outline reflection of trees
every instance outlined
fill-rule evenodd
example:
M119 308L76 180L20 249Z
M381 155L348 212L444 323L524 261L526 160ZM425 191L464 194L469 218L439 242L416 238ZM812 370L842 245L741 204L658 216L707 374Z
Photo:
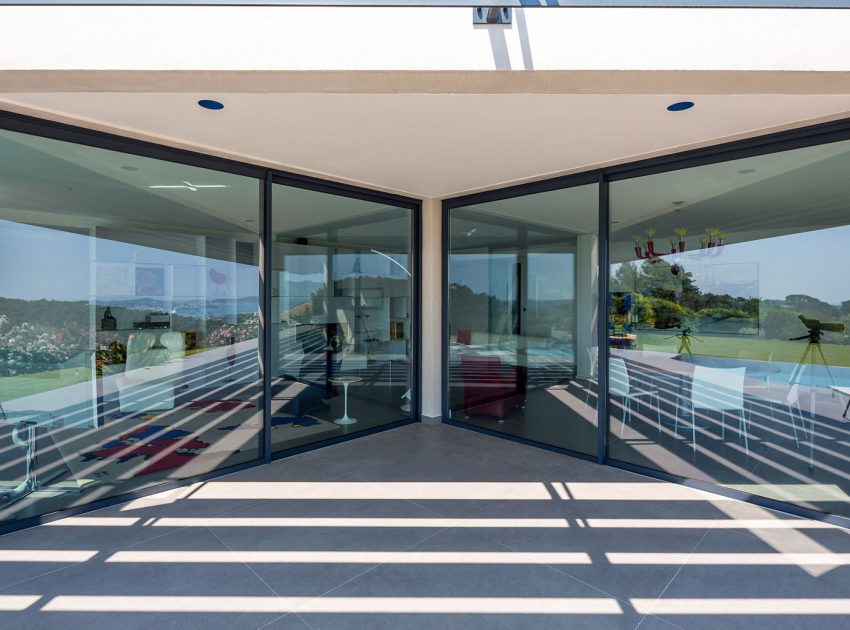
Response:
M473 292L468 286L452 282L449 291L449 299L451 324L452 330L488 331L497 334L517 334L517 303L509 302L490 294ZM574 300L536 300L530 299L527 304L526 319L526 331L529 336L550 336L552 329L567 331L572 329L574 322Z
M103 348L109 349L116 340L116 332L92 330L89 324L91 305L82 301L24 300L0 297L0 376L11 376L55 370L64 364L78 365L83 353ZM255 313L238 313L235 318L222 316L194 317L172 313L170 329L187 333L187 343L193 343L188 349L195 349L195 345L212 347L227 345L231 338L240 341L257 338L259 316ZM112 306L112 312L125 327L140 319L146 308L128 308L121 306ZM96 320L102 315L103 308L98 306Z
M697 329L708 324L729 322L744 328L755 328L756 321L761 335L768 338L785 340L806 333L798 318L799 314L826 322L840 322L850 329L850 299L836 306L805 294L790 294L783 300L763 300L701 291L694 281L691 273L681 270L677 276L673 274L669 265L662 262L653 264L629 262L620 265L611 277L611 291L633 294L631 317L646 327L666 328L688 326ZM831 335L830 343L850 344L850 338L844 335ZM753 323L749 327L746 320Z
M0 315L0 368L11 376L46 370L66 360L79 351L81 331L71 324L59 328L26 322L12 324L6 315Z

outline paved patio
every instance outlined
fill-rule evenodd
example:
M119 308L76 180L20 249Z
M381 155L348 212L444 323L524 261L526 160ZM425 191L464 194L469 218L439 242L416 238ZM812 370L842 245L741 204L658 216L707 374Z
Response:
M446 425L431 426L416 424L286 459L267 466L1 537L0 545L0 628L366 628L712 628L834 628L850 626L850 531L790 516Z

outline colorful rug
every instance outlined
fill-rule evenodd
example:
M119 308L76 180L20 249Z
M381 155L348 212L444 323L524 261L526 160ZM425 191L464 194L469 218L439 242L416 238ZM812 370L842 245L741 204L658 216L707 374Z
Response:
M288 448L287 442L297 441L303 444L303 439L309 436L315 439L322 433L337 433L340 427L331 422L311 416L296 416L274 415L272 419L272 444L275 451ZM257 433L262 432L262 424L259 418L254 418L241 423L230 423L226 426L222 426L217 430L233 432L251 431Z
M253 408L257 407L254 403L242 401L234 399L210 399L206 400L198 400L190 402L187 406L188 409L198 410L200 409L210 413L221 413Z
M121 464L140 458L145 461L154 460L151 464L135 472L132 476L137 477L181 467L205 450L210 444L193 436L191 432L171 428L166 425L157 425L147 424L100 444L97 448L81 455L83 462L114 459Z
M303 428L320 425L324 422L311 416L286 417L284 416L274 416L272 419L271 428L275 429L283 427L296 428ZM247 429L256 430L261 428L260 423L256 422L249 422L236 425L231 425L219 428L219 430L225 430L229 431L236 430L245 430Z

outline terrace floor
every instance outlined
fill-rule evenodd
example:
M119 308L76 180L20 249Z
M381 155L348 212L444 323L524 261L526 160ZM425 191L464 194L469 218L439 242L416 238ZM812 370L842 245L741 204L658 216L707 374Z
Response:
M678 485L670 484L446 425L415 424L282 460L273 464L0 537L0 627L7 628L334 628L669 628L836 628L850 625L850 530L800 519Z

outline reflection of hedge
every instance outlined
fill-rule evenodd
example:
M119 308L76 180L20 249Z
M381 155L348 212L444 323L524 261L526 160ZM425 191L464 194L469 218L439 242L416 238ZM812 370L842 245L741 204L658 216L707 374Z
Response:
M48 326L34 325L27 322L12 326L5 315L0 315L0 370L9 375L26 374L54 369L61 363L67 360L77 349L80 340L76 338L80 331L75 331L74 335L68 334L67 327L57 331Z
M662 329L665 328L673 328L679 326L683 317L692 314L689 310L685 308L673 301L661 298L648 298L651 304L655 317L654 327Z
M732 318L749 319L750 315L742 309L731 308L727 307L704 308L696 313L699 317L716 321Z
M635 314L637 321L649 327L654 327L656 322L656 313L654 308L652 299L640 294L635 294L636 297L634 306Z
M760 316L760 327L766 338L783 339L787 340L793 337L800 336L806 333L806 329L792 310L769 304L763 304Z
M215 347L229 345L231 338L235 342L239 342L253 339L258 337L258 329L259 319L257 315L251 314L249 315L239 314L237 324L223 323L208 331L206 338L206 347Z

